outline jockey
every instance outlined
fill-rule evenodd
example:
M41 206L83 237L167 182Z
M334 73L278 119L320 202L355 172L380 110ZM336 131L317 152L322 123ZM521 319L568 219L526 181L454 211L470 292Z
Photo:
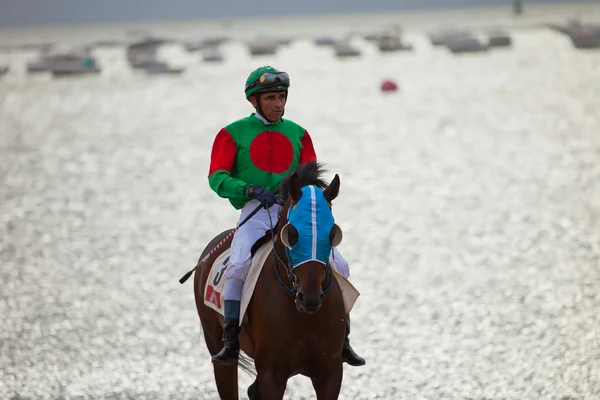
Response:
M232 123L219 131L213 143L208 178L211 189L223 198L227 198L233 207L241 212L238 224L262 203L263 208L237 230L231 243L230 264L226 271L226 280L224 292L224 318L223 349L211 359L213 363L237 365L239 352L240 308L243 286L251 265L251 246L271 228L271 222L277 223L281 209L280 201L274 193L283 177L296 168L298 164L317 160L310 135L304 128L289 120L282 120L290 83L289 75L266 65L253 71L246 80L245 91L246 98L256 110L253 114ZM350 330L349 315L346 319L346 336L342 354L343 360L353 366L365 365L365 360L356 354L350 345L348 337ZM349 276L348 264L337 249L333 248L336 269L345 277Z

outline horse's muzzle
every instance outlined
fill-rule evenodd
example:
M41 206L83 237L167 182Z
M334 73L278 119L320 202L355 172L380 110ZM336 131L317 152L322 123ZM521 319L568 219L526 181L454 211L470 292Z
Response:
M305 295L301 292L298 292L295 301L296 307L299 312L310 314L315 313L319 310L322 305L323 301L324 293L321 292L319 295Z

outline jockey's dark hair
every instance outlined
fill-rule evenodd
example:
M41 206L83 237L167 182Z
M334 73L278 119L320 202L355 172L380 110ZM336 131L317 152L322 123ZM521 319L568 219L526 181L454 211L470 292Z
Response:
M297 172L301 188L302 187L310 185L314 185L322 189L326 188L329 184L321 177L327 171L323 168L323 164L312 161L302 164L300 164L280 182L279 191L280 197L283 199L287 199L289 195L289 185L291 176Z

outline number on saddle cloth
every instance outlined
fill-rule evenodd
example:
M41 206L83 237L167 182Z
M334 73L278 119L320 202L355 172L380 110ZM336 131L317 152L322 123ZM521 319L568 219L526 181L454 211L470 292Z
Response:
M225 276L230 260L230 249L227 249L220 255L216 259L211 268L204 290L204 304L224 316L224 304L222 296L226 280ZM265 235L255 242L251 250L251 255L253 260L261 248L272 240L272 233L270 229L269 231L266 231ZM267 255L263 251L263 259L265 259ZM256 282L255 282L249 286L253 286Z
M230 258L228 255L223 261L221 264L221 269L216 273L212 283L213 286L217 287L223 278L225 274L226 269L227 269ZM215 268L215 265L213 265L213 268Z

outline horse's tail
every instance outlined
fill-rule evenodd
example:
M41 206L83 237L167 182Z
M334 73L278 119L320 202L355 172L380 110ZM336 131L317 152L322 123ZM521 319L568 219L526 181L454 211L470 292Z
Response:
M257 373L252 359L241 352L239 354L238 360L238 364L241 369L253 377L256 377Z

